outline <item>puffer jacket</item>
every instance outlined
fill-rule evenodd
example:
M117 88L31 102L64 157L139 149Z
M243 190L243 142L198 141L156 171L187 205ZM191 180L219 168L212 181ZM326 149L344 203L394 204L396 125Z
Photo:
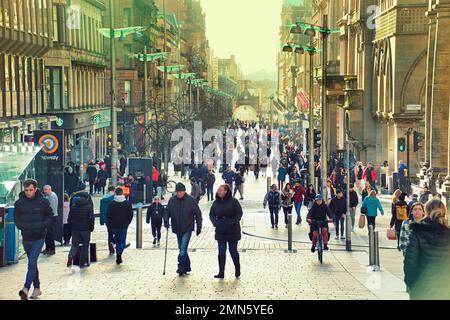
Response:
M94 222L95 220L94 215L93 208L88 198L84 196L78 196L73 199L73 204L70 210L69 214L68 223L71 228L71 230L76 231L88 231L92 232L94 229Z
M169 217L171 220L172 228L172 232L178 235L182 235L187 232L194 231L194 221L197 225L197 233L201 232L202 226L202 214L198 205L196 201L191 195L186 194L183 198L179 199L176 195L171 197L165 210L164 211L164 222L165 226L169 226Z
M376 217L378 213L377 211L380 210L381 214L384 215L384 211L380 201L378 198L374 198L370 196L369 196L364 199L362 206L367 208L367 211L366 216L372 217Z
M216 199L213 203L211 207L209 216L211 221L215 228L215 239L219 241L237 241L241 239L241 230L240 221L243 215L242 208L238 200L232 197L231 192L229 192L224 199L222 199L216 196Z
M441 225L435 221L426 218L419 223L415 222L410 223L410 233L408 245L405 250L404 263L404 279L411 299L415 300L436 299L450 300L450 274L448 267L450 264L450 230L446 227Z
M45 238L48 228L53 220L53 211L50 206L50 203L46 200L38 189L34 198L28 199L23 191L19 195L19 199L15 202L14 217L14 222L18 229L21 230L23 240L28 241L40 240Z

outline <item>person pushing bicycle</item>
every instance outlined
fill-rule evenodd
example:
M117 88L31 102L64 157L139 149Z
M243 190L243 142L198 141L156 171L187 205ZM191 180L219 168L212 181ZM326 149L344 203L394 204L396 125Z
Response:
M328 222L332 222L333 217L331 211L324 201L322 195L318 194L314 199L314 203L307 215L307 221L310 226L310 233L309 235L312 242L311 252L315 252L317 241L319 234L319 227L322 227L322 234L324 246L323 250L328 250L328 246L329 232Z

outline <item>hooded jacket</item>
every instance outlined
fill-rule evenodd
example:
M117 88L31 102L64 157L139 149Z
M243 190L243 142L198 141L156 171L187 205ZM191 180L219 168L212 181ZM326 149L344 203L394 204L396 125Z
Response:
M211 207L209 216L211 221L215 228L215 239L219 241L237 241L241 239L241 230L240 221L243 215L242 208L238 200L233 197L230 190L223 200L216 195L216 199L213 203Z
M50 203L46 200L37 188L35 196L31 199L27 198L23 190L19 195L19 199L15 202L14 217L14 222L19 230L21 230L23 240L28 241L40 240L45 238L47 231L53 220L53 211L50 206Z
M314 203L307 215L307 219L315 220L320 221L325 221L329 219L333 219L332 213L328 206L326 205L324 201L321 202L323 203L319 206L315 200Z
M78 194L73 200L73 204L70 210L68 219L68 223L70 226L72 231L88 231L92 232L94 229L94 222L95 220L94 215L93 208L88 198L83 194Z
M182 235L190 231L194 231L194 221L197 225L197 233L201 232L202 226L202 214L198 205L196 201L191 195L185 194L183 198L179 199L176 195L171 197L168 203L167 207L164 211L164 223L167 228L169 225L169 217L171 220L172 228L172 232L178 235Z
M111 192L103 196L100 201L100 225L105 225L103 224L108 223L106 215L107 209L109 205L113 200L115 195L114 192L114 191Z
M156 204L154 201L154 204L153 202L149 208L148 206L146 220L147 224L149 224L151 219L153 221L152 223L157 221L161 221L162 223L162 219L164 214L164 206L160 203L161 204Z
M370 196L367 196L364 200L362 204L362 207L366 207L367 209L367 211L366 216L371 217L376 217L378 212L376 211L379 210L383 216L384 212L384 211L380 201L378 198L374 198Z
M132 206L130 202L126 200L125 196L121 195L116 195L113 200L108 206L106 214L107 218L108 224L113 230L122 230L127 229L133 218L133 211Z
M410 294L410 299L450 299L450 273L447 268L450 264L450 230L446 227L428 218L426 218L419 223L415 222L410 223L410 229L411 231L408 244L405 249L404 266L404 280Z

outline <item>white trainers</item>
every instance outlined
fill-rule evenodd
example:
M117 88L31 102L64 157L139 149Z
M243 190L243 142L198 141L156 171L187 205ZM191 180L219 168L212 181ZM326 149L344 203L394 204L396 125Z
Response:
M24 287L23 289L19 291L19 295L21 298L21 300L28 300L28 291L29 291L28 289Z
M345 236L341 235L340 239L342 240L345 239Z
M41 292L40 288L34 288L32 295L29 297L32 299L37 299L41 294L42 296L42 290Z

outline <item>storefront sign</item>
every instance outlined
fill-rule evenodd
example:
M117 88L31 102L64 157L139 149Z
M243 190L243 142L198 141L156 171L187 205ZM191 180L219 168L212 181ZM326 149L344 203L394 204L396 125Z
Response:
M63 229L62 219L63 209L64 181L64 173L63 175L65 161L64 156L65 152L64 147L64 130L34 130L34 138L35 144L42 146L42 150L37 155L35 159L35 171L36 179L41 190L44 185L49 185L52 187L52 191L56 193L58 197L58 215L55 228L55 240L60 242L62 241Z

